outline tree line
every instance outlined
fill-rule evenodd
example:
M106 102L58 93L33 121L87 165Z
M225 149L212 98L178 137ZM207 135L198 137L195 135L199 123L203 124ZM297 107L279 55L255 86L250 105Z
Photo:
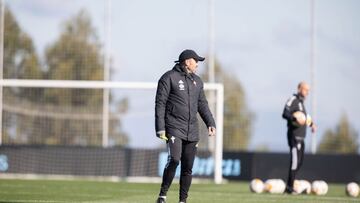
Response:
M12 88L6 87L4 91L3 102L4 143L13 144L36 144L59 145L102 145L102 115L103 89L72 89L50 88L22 88L16 87ZM5 11L4 38L4 79L33 79L56 80L103 80L104 59L101 50L101 45L97 37L96 30L93 26L89 15L84 9L64 22L60 33L56 40L46 47L43 60L38 56L31 37L21 29L12 12L7 7ZM111 145L118 145L122 146L128 144L128 138L121 128L121 120L116 114L127 112L127 101L118 103L123 106L121 112L110 112L109 133Z

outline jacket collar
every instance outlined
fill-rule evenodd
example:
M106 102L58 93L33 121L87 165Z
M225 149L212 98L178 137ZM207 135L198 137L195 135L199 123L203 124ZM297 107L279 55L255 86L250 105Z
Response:
M177 71L181 74L185 76L187 76L191 79L193 79L194 75L193 73L188 73L185 66L178 63L173 67L173 70Z
M303 97L297 93L293 95L297 97L295 98L299 98L297 99L301 100L302 103L304 101L304 97Z

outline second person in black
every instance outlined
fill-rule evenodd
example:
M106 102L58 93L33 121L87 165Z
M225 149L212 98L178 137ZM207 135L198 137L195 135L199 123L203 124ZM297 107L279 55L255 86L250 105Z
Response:
M301 166L303 162L305 146L304 141L306 134L306 129L308 124L311 128L314 133L316 130L316 126L313 122L309 122L309 117L307 113L304 105L304 101L309 94L310 88L308 84L304 82L300 82L297 89L297 93L288 99L283 111L282 117L287 120L287 128L288 126L287 137L288 145L290 149L290 162L288 178L287 182L286 193L294 193L293 185L294 183L295 177ZM298 118L294 116L294 113L300 111L306 116L306 120L304 124L299 125Z

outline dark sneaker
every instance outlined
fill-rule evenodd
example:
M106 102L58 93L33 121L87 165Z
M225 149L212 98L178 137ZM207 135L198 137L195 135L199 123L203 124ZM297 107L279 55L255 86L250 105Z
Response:
M287 186L285 192L285 193L293 195L297 195L298 193L296 191L295 192L293 188Z
M159 197L156 202L157 203L166 203L166 199L161 197Z

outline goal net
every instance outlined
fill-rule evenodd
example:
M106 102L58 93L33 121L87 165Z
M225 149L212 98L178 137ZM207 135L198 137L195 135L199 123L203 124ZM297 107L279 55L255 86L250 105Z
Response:
M137 177L152 177L161 176L167 157L166 147L165 143L155 137L154 122L154 111L156 87L157 83L88 81L56 80L37 80L5 79L0 81L1 91L1 119L0 154L5 156L8 167L0 171L4 173L21 173L105 176L118 176L122 178ZM199 177L214 178L215 183L221 183L222 177L223 85L219 84L205 84L205 90L207 94L213 94L215 98L208 100L217 123L217 136L208 138L207 130L203 122L199 117L201 139L199 146L199 152L194 163L194 175Z

